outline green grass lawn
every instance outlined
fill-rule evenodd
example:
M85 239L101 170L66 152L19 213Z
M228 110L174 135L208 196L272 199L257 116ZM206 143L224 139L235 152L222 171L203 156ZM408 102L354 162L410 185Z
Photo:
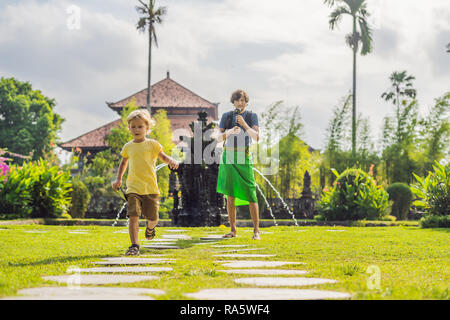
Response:
M267 259L305 262L305 265L289 265L282 267L310 271L304 276L336 279L339 283L305 287L353 293L353 299L449 299L450 276L449 272L450 260L449 229L422 229L410 226L384 227L285 227L262 228L261 241L251 241L252 228L238 228L238 237L220 242L226 244L248 244L261 250L247 252L274 254L278 256ZM84 268L95 266L91 263L103 257L121 256L129 245L128 234L113 232L127 229L123 227L27 225L14 226L0 226L0 237L0 297L15 295L18 289L45 286L53 286L57 284L43 280L41 276L66 274L67 269L75 267ZM208 288L222 288L245 287L232 281L237 277L249 277L245 275L232 275L217 271L225 268L215 261L234 259L214 257L219 248L213 248L208 245L192 245L212 230L223 234L229 230L218 228L186 228L193 240L180 240L176 243L184 249L165 251L142 249L141 255L151 254L156 255L164 254L169 258L176 258L177 262L171 265L174 271L157 273L159 280L120 285L124 287L139 287L163 289L167 294L154 297L157 299L187 299L182 294ZM369 266L378 266L381 275L379 289L369 288L372 275L366 272ZM69 234L69 230L87 230L89 234ZM169 228L157 228L158 239ZM31 230L47 230L47 233L27 233ZM330 233L330 229L346 231ZM140 240L145 236L140 231Z

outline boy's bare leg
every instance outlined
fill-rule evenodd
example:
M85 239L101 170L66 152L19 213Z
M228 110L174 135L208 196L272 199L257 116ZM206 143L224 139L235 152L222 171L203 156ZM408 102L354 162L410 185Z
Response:
M132 244L139 244L138 238L139 232L139 217L137 216L133 217L129 217L129 231L130 239Z
M149 229L153 229L158 223L158 220L155 221L147 220L148 222L148 227Z
M231 234L233 234L235 236L237 232L236 227L236 213L235 202L235 198L230 196L227 196L227 211L229 219Z
M254 234L253 239L255 240L259 240L259 210L258 203L256 203L250 202L249 205L250 214L251 216L254 228Z

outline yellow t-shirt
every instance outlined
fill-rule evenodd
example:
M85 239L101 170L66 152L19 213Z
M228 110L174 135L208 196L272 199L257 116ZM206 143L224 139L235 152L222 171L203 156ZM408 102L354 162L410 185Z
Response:
M162 148L161 144L158 141L151 139L138 143L131 141L125 144L121 152L121 156L129 159L128 164L127 188L126 193L135 193L140 195L155 194L160 194L157 182L156 167L156 160Z

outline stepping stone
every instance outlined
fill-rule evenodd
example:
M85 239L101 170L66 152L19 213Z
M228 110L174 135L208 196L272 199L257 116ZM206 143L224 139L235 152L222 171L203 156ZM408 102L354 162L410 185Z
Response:
M219 270L217 271L224 272L230 274L242 274L263 275L299 275L308 273L307 271L301 270L293 270L285 269L287 270L279 269L233 269L231 270Z
M235 248L242 247L248 247L248 245L213 245L212 247L220 248L235 247Z
M251 258L268 257L272 257L277 255L271 254L221 254L219 255L213 255L217 257L242 258Z
M6 298L6 300L155 300L151 297L145 295L147 294L156 295L166 294L163 290L155 289L131 288L107 287L44 287L42 288L32 288L20 290L19 289L18 294L23 294L24 296Z
M192 245L211 245L209 244L217 243L217 241L207 241L199 243L195 243Z
M115 231L112 233L120 233L127 234L130 232L126 230L118 230L120 231Z
M149 280L155 280L160 278L156 276L142 275L81 275L76 275L49 276L42 277L43 279L51 281L55 281L59 283L64 283L68 284L70 283L78 285L79 284L106 284L129 283L142 281Z
M226 267L237 268L249 268L270 267L277 267L289 264L305 264L302 262L298 262L276 261L218 261L223 264L222 265Z
M234 252L251 251L262 250L262 248L251 248L247 249L234 249L228 250L216 251L220 253Z
M185 235L180 235L176 234L172 235L164 235L166 234L162 235L163 238L168 239L176 239L189 240L193 239L189 236Z
M175 262L175 259L161 258L120 258L113 257L115 258L101 258L105 261L101 261L93 262L94 264L107 265L131 265L152 264L171 263Z
M49 231L41 230L25 230L22 232L31 233L46 233Z
M144 243L147 245L153 245L158 246L160 245L165 246L163 245L170 246L174 246L175 244L175 242L156 242L152 243L152 241L148 241Z
M187 230L179 229L172 229L168 230L164 230L167 232L187 232Z
M347 230L335 230L329 229L331 230L326 230L324 231L335 232L344 232Z
M299 286L316 285L328 283L335 283L338 281L334 280L317 278L287 277L256 277L252 278L244 278L234 279L234 282L241 284L245 284L259 286L274 286L278 287L283 286Z
M311 300L334 299L348 299L352 296L350 294L338 292L317 290L293 289L263 288L232 288L228 289L207 289L194 293L186 293L185 295L189 297L201 300Z
M230 238L223 238L223 235L221 234L215 234L213 235L209 235L202 237L200 237L200 240L217 240L232 239Z
M141 248L152 249L158 249L162 250L167 249L181 249L181 248L177 246L169 245L156 244L154 245L142 245Z
M138 273L155 272L172 271L173 269L169 267L96 267L92 268L89 268L77 269L78 272L83 273Z
M69 231L68 233L73 234L88 234L88 232L73 231Z
M144 242L176 242L179 240L177 239L153 239L151 240L143 239Z

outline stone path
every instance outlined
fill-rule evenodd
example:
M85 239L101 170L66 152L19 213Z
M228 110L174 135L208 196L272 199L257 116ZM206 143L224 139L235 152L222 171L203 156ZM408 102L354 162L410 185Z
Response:
M264 275L302 275L308 273L307 271L301 270L296 270L284 269L286 270L278 269L232 269L230 270L218 270L219 272L223 272L231 274L243 274Z
M19 290L18 294L25 296L6 298L6 300L154 300L154 298L146 295L161 295L166 293L162 290L154 289L132 288L108 287L43 287L41 288L34 288Z
M138 267L101 267L85 268L81 268L77 270L78 272L83 273L144 273L155 272L170 271L174 270L170 267L144 267L140 266Z
M103 261L98 261L93 263L95 264L104 265L135 265L152 264L171 263L175 262L175 259L161 258L142 258L120 257L114 257L112 258L102 258Z
M154 296L165 294L164 290L137 288L129 288L93 286L86 287L82 285L97 285L127 283L160 279L161 273L173 271L172 267L164 266L147 266L154 264L171 264L176 263L176 259L167 258L163 255L152 256L102 258L92 264L105 266L80 269L72 269L76 274L53 276L44 276L43 279L60 283L66 283L67 286L24 289L17 292L22 296L9 299L68 300L129 300L154 299ZM276 300L348 299L352 296L346 293L314 289L282 288L278 287L296 287L336 283L336 280L330 279L299 277L308 273L307 271L292 269L276 269L276 267L287 265L301 265L305 263L296 261L248 260L233 260L229 261L215 261L226 268L216 271L238 276L232 280L240 286L252 286L252 287L204 289L193 293L185 293L186 297L193 299L208 300ZM230 252L264 250L264 248L246 248L250 245L229 244L214 244L218 241L228 240L217 234L200 237L201 243L193 243L206 245L216 250L214 257L231 258L264 258L275 257L275 254L225 253ZM146 241L142 248L164 250L181 249L174 244L179 240L191 240L190 236L176 233L186 232L189 230L177 229L169 229L170 234L163 234L161 238ZM68 233L88 234L85 230L72 230ZM30 230L27 232L48 232L43 230ZM150 273L158 272L158 276ZM238 275L248 275L242 278Z
M44 276L43 279L60 283L65 284L108 284L129 283L150 280L155 280L160 278L156 276L138 275L84 275L76 274L74 275L52 276Z
M287 286L304 286L321 284L330 283L334 283L338 282L335 280L316 278L307 278L295 277L297 278L289 277L290 278L282 277L254 277L252 278L243 278L235 279L234 282L241 284L246 284L258 286L274 286L278 287Z
M269 257L273 257L277 255L271 254L241 254L235 253L237 254L221 254L215 255L213 256L220 257L225 257L242 258L252 258Z
M184 294L188 297L201 300L309 300L332 299L346 299L351 298L349 294L344 293L320 290L292 289L262 288L233 288L229 289L207 289L194 293L190 293Z

